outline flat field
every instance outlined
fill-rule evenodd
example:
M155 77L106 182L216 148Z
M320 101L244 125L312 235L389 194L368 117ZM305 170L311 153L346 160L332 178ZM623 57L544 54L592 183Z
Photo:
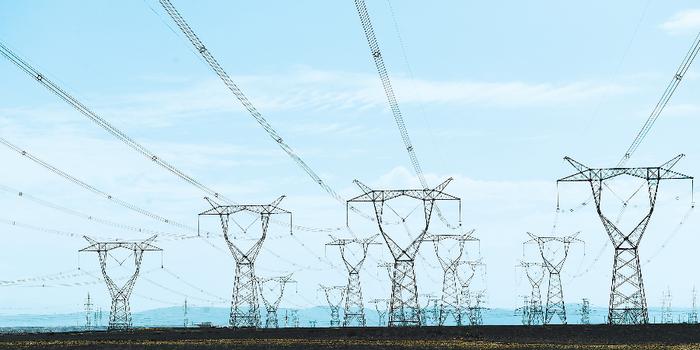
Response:
M700 349L700 325L671 324L637 326L581 325L528 327L524 326L438 327L403 328L341 328L335 329L319 328L245 329L207 328L164 328L142 329L125 332L85 332L0 334L0 349L239 349L243 350L274 349L502 349L516 350L525 349L641 349Z

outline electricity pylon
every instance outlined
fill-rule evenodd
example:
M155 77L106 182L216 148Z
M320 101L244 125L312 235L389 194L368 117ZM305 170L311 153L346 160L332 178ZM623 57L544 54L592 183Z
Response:
M485 292L484 290L474 291L471 290L471 284L475 276L478 269L485 269L485 265L481 259L476 260L460 261L458 265L458 272L457 276L461 289L461 297L460 301L462 305L461 308L466 315L470 325L478 325L481 318L481 312L483 308L482 304ZM464 272L459 273L459 267L463 267Z
M86 236L83 237L91 244L89 246L80 250L80 252L97 252L103 277L109 291L112 300L108 328L110 330L127 330L131 328L132 322L129 301L132 290L139 273L144 252L151 251L162 251L162 249L152 245L157 236L153 236L143 241L137 242L118 241L108 242L98 242ZM121 249L131 251L134 259L134 271L129 279L120 288L107 273L107 266L108 256L111 256L110 252L117 249ZM118 263L122 265L126 259Z
M407 189L385 190L374 190L356 180L354 182L364 193L347 201L348 206L352 203L372 203L375 211L377 225L394 259L394 266L392 276L392 291L389 312L389 326L421 326L420 311L414 266L416 256L421 243L428 231L433 210L436 201L447 200L461 202L459 198L443 192L446 186L452 181L451 177L433 189ZM401 197L407 197L422 201L423 206L424 222L414 240L406 247L401 247L385 230L383 218L386 202ZM404 216L401 220L406 223ZM346 215L350 211L346 209Z
M368 253L369 245L381 244L375 241L376 236L364 240L356 239L338 239L331 236L332 241L326 244L328 246L338 246L341 257L348 271L348 280L346 289L343 327L355 326L364 327L366 324L360 278L359 273L366 258ZM361 253L356 255L352 254L353 246L361 248Z
M581 313L581 324L590 324L590 303L589 299L583 297L582 301L580 313Z
M278 317L278 311L279 305L283 297L285 286L290 283L295 283L296 281L292 280L292 276L290 273L289 275L269 278L258 279L258 283L261 298L265 306L266 312L265 328L279 328Z
M340 309L343 302L346 291L346 286L329 286L319 285L321 290L324 292L328 305L330 309L330 327L338 327L341 325L340 318Z
M389 304L389 299L381 299L377 298L379 299L373 299L369 301L369 303L374 304L378 317L378 326L385 326L386 324L386 318L388 310Z
M92 327L93 309L93 304L91 300L90 294L88 292L86 301L84 305L85 307L85 329L87 330L91 330L93 326Z
M564 237L546 236L537 236L528 232L531 238L523 244L536 243L539 248L540 254L549 273L549 281L545 311L544 324L550 324L555 315L557 316L562 324L567 324L565 305L561 280L561 271L568 255L569 250L572 243L582 243L584 242L577 238L578 233L573 235Z
M432 241L437 258L443 270L443 282L439 313L437 325L444 326L450 316L456 325L462 326L462 314L460 298L461 290L458 281L457 272L460 260L463 254L465 242L470 241L478 241L478 239L472 237L473 230L463 234L433 234L424 239L424 241ZM448 248L456 248L456 252L450 250L442 251L450 243L453 245ZM450 252L452 255L448 256Z
M527 322L524 324L531 325L540 325L544 324L544 315L542 303L541 286L545 276L545 264L525 261L521 261L519 265L517 266L523 269L527 278L531 288L531 292L528 300L526 313L527 315Z
M675 180L692 179L694 178L671 170L683 156L682 154L659 166L653 167L621 168L590 168L568 157L564 158L579 172L560 179L556 182L588 182L591 188L597 211L605 229L614 247L614 258L608 318L609 324L641 324L648 323L649 319L638 249L655 207L658 189L661 180ZM603 188L606 181L622 175L632 176L646 181L649 200L649 211L631 232L623 233L603 212L601 208Z
M233 328L241 328L258 327L260 323L257 282L254 265L266 237L271 215L286 214L290 215L290 233L291 231L291 212L277 207L285 196L281 196L270 204L262 205L249 204L235 205L220 205L205 196L205 198L213 208L199 214L199 216L219 216L224 238L235 260L235 275L229 323ZM261 223L262 232L260 237L247 251L243 251L229 236L229 225L232 220L244 235L258 218ZM251 224L243 228L232 216L246 212L259 215Z
M672 296L669 286L662 294L662 302L661 319L661 323L669 324L673 323L672 302Z

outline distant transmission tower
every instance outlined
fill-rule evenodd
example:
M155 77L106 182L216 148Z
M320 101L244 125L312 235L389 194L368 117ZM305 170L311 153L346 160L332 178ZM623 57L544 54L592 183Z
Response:
M528 233L532 239L524 243L526 244L534 242L538 245L540 254L549 273L549 282L545 312L544 324L550 324L555 315L563 325L567 323L565 305L561 280L561 271L568 255L569 249L571 244L577 242L583 243L584 242L575 237L579 234L563 237L545 236L537 236L531 233Z
M662 294L662 308L661 323L669 324L673 323L672 304L672 295L669 287Z
M343 327L357 326L362 327L366 326L365 313L359 273L367 256L369 246L375 244L381 244L375 241L376 236L364 240L356 239L339 239L331 237L333 240L325 245L338 246L341 257L348 271L348 281L346 289L344 314ZM352 254L355 246L362 250L356 254Z
M460 301L462 304L461 308L469 321L470 325L479 325L482 318L483 304L485 296L485 290L472 290L471 285L477 270L485 270L485 265L480 258L479 260L459 261L459 267L463 266L465 271L457 274L461 287L461 297Z
M541 291L541 285L545 276L545 264L532 262L521 261L518 267L521 267L524 271L531 288L531 292L528 301L527 310L525 314L527 315L527 322L524 324L531 325L540 325L544 324L544 315Z
M88 292L86 301L84 305L85 307L85 329L87 330L91 330L93 326L92 324L93 314L93 304L91 300L90 294Z
M698 322L698 314L696 304L697 295L695 286L694 288L693 286L692 293L692 306L691 311L688 316L688 323L693 324L697 324Z
M590 304L589 299L583 297L582 301L580 313L581 315L581 324L590 324Z
M464 234L433 234L424 239L424 241L432 241L437 258L443 270L443 281L439 315L437 324L443 326L451 316L453 322L458 326L462 326L462 314L460 298L461 287L458 282L458 272L459 263L464 251L464 246L466 241L479 241L471 236L473 230Z
M183 311L184 315L183 316L183 327L187 328L189 323L188 316L188 307L187 300L185 297Z
M129 299L134 285L139 273L144 251L163 251L152 244L156 237L155 235L143 241L139 242L113 241L115 242L98 242L86 236L84 237L90 244L88 247L81 249L80 252L97 252L104 281L106 282L112 301L108 327L109 330L126 330L131 328L132 322L131 314L129 304ZM119 287L107 273L107 264L108 256L111 256L110 252L117 249L120 249L132 251L134 262L135 270L131 276L123 286Z
M389 299L373 299L369 301L369 303L374 304L378 317L378 326L385 326L386 324L386 318L388 310L389 304Z
M330 320L330 327L338 327L341 325L340 318L340 309L343 302L346 291L346 286L328 286L320 285L320 289L324 292L330 311L331 315Z
M409 189L387 190L374 190L356 180L354 181L363 192L363 194L347 201L348 205L356 202L372 203L374 208L378 227L394 259L394 268L392 276L392 291L389 312L389 326L421 326L420 311L414 266L416 256L421 243L428 231L432 214L436 201L448 200L461 202L459 198L442 192L452 179L450 178L433 189ZM413 241L406 248L402 247L385 231L384 222L384 208L388 206L386 202L401 197L406 197L415 199L423 202L424 223ZM406 217L402 217L402 222L406 223ZM410 216L412 212L406 216Z
M521 307L515 309L514 314L514 316L521 316L521 323L524 325L530 325L530 318L529 314L530 310L530 303L529 298L527 295L523 295L525 296L522 296L523 299L523 303Z
M278 311L279 305L283 297L284 291L287 284L296 282L291 278L291 274L284 276L267 278L258 280L261 298L265 306L266 312L265 328L279 328L278 317Z
M564 158L579 172L558 180L558 182L588 182L592 190L597 212L615 249L608 319L609 324L639 324L648 323L649 319L638 249L654 209L660 180L694 179L691 177L671 170L684 155L679 155L660 166L654 167L623 168L621 167L592 169L568 157ZM646 180L650 208L647 214L631 232L623 233L614 222L608 219L601 209L602 191L606 181L622 175L626 175Z
M290 215L290 233L291 231L291 212L277 207L285 196L281 196L271 203L264 205L247 204L239 205L220 205L205 196L205 198L213 208L199 214L199 216L219 216L224 237L235 260L235 275L229 324L235 328L258 327L260 323L260 315L258 305L258 290L256 280L254 264L266 237L271 215L286 214ZM229 236L229 225L232 221L244 235L254 222L246 226L240 225L233 216L244 212L258 214L262 230L261 237L247 251L243 251Z

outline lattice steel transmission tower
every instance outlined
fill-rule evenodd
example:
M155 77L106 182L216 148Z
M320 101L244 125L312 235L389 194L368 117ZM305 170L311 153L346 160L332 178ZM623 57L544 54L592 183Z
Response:
M614 247L614 258L608 318L609 324L641 324L648 323L649 319L638 249L655 207L659 185L662 180L679 180L688 179L692 181L693 177L676 172L671 170L683 156L682 154L659 166L630 168L619 167L611 168L590 168L568 157L564 158L578 171L571 175L560 179L556 182L588 182L591 188L597 211L605 229ZM646 181L649 200L649 211L635 227L631 232L623 233L603 212L601 208L603 188L606 181L623 175L632 176Z
M362 240L357 238L351 239L340 239L332 237L332 241L326 244L328 246L336 246L340 249L340 254L348 272L348 279L345 298L345 303L343 323L343 327L356 326L362 327L366 326L363 298L359 273L367 256L370 245L381 244L375 241L376 235L370 238ZM354 246L360 248L359 254L352 254Z
M433 210L437 201L458 201L461 213L461 202L459 198L444 192L445 187L451 182L451 177L433 189L407 189L385 190L374 190L356 180L354 182L364 193L347 201L348 205L352 203L372 203L374 208L378 227L394 259L394 267L392 277L392 291L389 312L389 326L421 326L420 311L414 266L416 256L421 243L427 234ZM419 227L420 232L407 247L401 247L387 232L384 226L384 217L386 202L401 197L405 197L422 201L424 218L423 226ZM402 217L402 222L406 224L406 217Z
M259 287L261 299L262 299L265 306L266 311L265 328L279 328L278 317L278 311L279 305L283 297L285 286L290 283L295 283L296 281L292 280L292 276L290 273L289 275L283 276L258 279L257 283Z
M672 302L672 295L669 287L662 293L662 302L661 319L661 323L668 324L673 323Z
M463 234L431 234L423 240L433 242L434 250L438 260L443 270L443 278L442 293L440 301L439 315L437 319L437 325L444 326L450 316L456 325L462 326L462 303L460 299L461 293L461 286L458 281L458 267L464 251L464 246L467 241L474 241L478 242L478 239L472 237L473 230ZM447 244L451 244L450 249L445 250Z
M581 315L581 324L590 324L590 303L589 299L583 297L582 301L580 313Z
M460 301L462 305L461 308L469 321L470 325L479 325L482 317L481 315L484 308L483 304L485 295L485 289L477 290L472 290L471 284L476 274L477 270L485 270L485 265L481 259L476 260L460 261L458 267L463 267L464 272L460 273L458 272L457 276L461 287L461 297Z
M530 325L540 325L544 324L544 314L541 291L541 285L545 276L545 264L525 261L521 261L517 267L519 267L523 269L528 280L531 290L526 307L525 313L527 316L525 324Z
M153 236L143 241L137 242L118 241L106 242L98 242L86 236L83 237L91 244L89 246L80 250L79 252L97 252L103 277L112 299L108 328L110 330L128 330L132 326L132 321L129 303L130 296L139 273L144 252L157 251L162 251L162 249L152 245L157 236ZM134 271L131 276L120 288L107 273L107 263L111 252L118 249L131 251L134 259ZM118 263L123 264L125 260Z
M693 287L692 292L692 305L691 310L688 315L688 323L693 324L697 324L698 322L698 314L696 304L697 296L696 289L697 288Z
M88 292L86 301L84 305L85 309L85 329L90 331L93 327L92 321L93 319L93 306L94 306L91 300L90 294Z
M533 243L537 243L541 255L549 274L549 281L545 311L544 324L549 324L556 315L562 324L567 324L565 305L561 280L561 271L567 258L570 247L572 243L582 243L584 242L577 238L578 233L573 235L564 237L546 236L537 236L529 232L531 239L523 244Z
M330 327L340 327L341 323L340 318L340 310L343 303L345 294L347 290L347 286L329 286L319 285L320 289L323 291L330 310Z
M378 317L378 326L386 326L386 318L389 306L389 299L384 299L376 298L378 299L373 299L368 302L374 304Z
M209 198L205 198L213 208L199 214L199 216L219 216L224 238L235 260L235 275L229 324L235 328L259 327L260 323L257 282L254 265L267 234L270 219L272 215L290 215L290 234L291 232L291 212L277 207L285 196L281 196L271 203L263 205L254 204L220 205ZM245 234L257 220L260 220L261 228L261 235L253 245L245 252L229 235L229 227L231 220L240 230L241 234ZM240 225L233 216L244 213L257 215L256 220L246 226Z

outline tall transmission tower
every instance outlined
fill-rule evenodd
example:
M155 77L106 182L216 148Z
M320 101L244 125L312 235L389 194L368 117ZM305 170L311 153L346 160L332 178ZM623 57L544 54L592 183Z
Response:
M544 324L550 324L555 315L557 316L562 324L567 324L565 304L563 294L563 287L561 281L561 271L567 258L571 244L577 242L582 243L584 242L577 238L578 233L570 236L561 237L549 236L537 236L531 233L527 233L532 238L524 244L533 243L538 244L540 254L543 260L549 274L549 281L545 311Z
M366 326L363 298L359 273L367 256L370 245L381 244L375 241L376 236L373 237L362 240L356 238L352 239L340 239L332 237L332 241L326 244L328 246L336 246L340 249L340 254L348 272L348 280L346 289L343 327L357 326L362 327ZM359 252L354 248L360 248Z
M462 326L462 312L461 308L462 304L460 300L461 289L458 280L458 271L459 263L464 251L465 242L470 241L479 241L471 236L474 231L474 229L464 234L432 234L423 240L433 242L434 250L438 260L443 270L443 281L438 320L438 325L444 326L449 318L458 326Z
M671 170L683 156L682 154L659 166L651 167L623 168L619 167L611 168L590 168L568 157L564 158L578 171L571 175L560 179L556 182L588 182L591 188L597 211L614 249L614 258L608 318L609 324L641 324L648 323L649 319L638 249L643 236L655 207L659 185L662 180L674 180L693 179L692 177ZM623 175L632 176L646 181L649 201L649 211L635 227L631 232L623 233L605 214L601 208L603 188L606 181Z
M297 282L292 280L292 276L290 273L289 275L283 276L259 279L258 282L261 298L265 306L266 312L265 328L279 328L278 317L278 311L279 305L283 297L286 284Z
M224 238L235 260L235 274L231 309L229 323L233 328L241 328L258 327L260 323L257 282L254 265L267 234L271 215L289 214L291 223L291 212L277 207L285 196L281 196L269 204L262 205L254 204L230 205L220 205L205 196L205 198L213 208L199 214L199 216L219 216ZM253 245L245 252L229 235L229 226L232 221L244 235L254 222L244 227L235 220L235 215L244 212L258 214L261 226L261 235Z
M544 324L544 315L541 291L541 285L544 279L546 266L542 263L529 262L525 261L521 261L518 267L522 268L528 280L531 290L526 307L527 320L526 325L540 325Z
M328 286L320 285L320 289L324 292L330 311L330 327L338 327L341 325L340 316L340 309L344 299L345 294L347 290L346 286Z
M347 201L349 203L372 203L374 208L378 227L394 259L394 269L392 275L392 290L389 313L389 326L417 326L421 325L414 265L416 256L421 243L427 234L435 202L445 200L461 202L459 198L444 192L445 187L452 181L451 177L433 189L407 189L385 190L374 190L356 180L354 182L364 193ZM420 232L407 247L402 247L388 234L384 225L384 215L387 202L400 197L406 197L422 201L424 220ZM404 224L412 212L401 218Z
M386 318L389 306L389 299L384 299L376 298L378 299L373 299L368 302L374 305L378 316L378 326L386 326Z
M583 297L582 301L580 313L581 315L581 321L580 319L581 324L590 324L590 303L589 299Z
M139 273L144 252L157 251L162 251L162 249L152 245L157 236L153 236L143 241L139 242L114 241L112 242L98 242L86 236L84 238L91 244L87 247L82 249L78 252L97 252L103 277L112 299L108 328L110 330L126 330L131 328L132 321L129 303L130 296ZM120 249L131 251L134 259L134 271L130 278L121 287L117 285L107 273L107 263L112 251ZM125 261L120 261L120 266Z

